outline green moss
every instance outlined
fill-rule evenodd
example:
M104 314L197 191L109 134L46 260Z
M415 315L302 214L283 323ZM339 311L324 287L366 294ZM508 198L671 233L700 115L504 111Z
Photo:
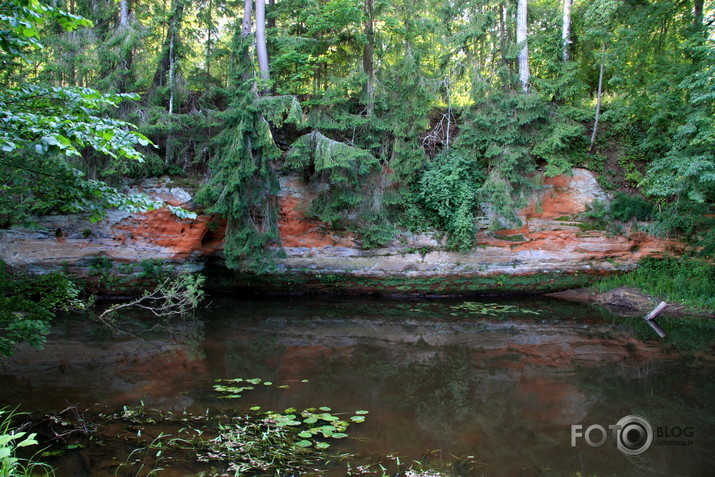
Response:
M515 242L522 242L526 241L526 239L522 234L519 234L515 235L511 235L505 236L499 235L498 238L502 240L510 241Z

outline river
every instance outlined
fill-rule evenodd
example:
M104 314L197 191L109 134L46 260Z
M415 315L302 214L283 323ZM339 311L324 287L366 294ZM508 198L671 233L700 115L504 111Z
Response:
M220 297L205 305L197 321L152 331L153 319L142 314L126 314L122 326L131 326L133 333L117 336L83 317L69 317L56 325L43 351L24 347L0 365L0 404L42 416L72 408L75 415L110 413L126 406L142 406L178 413L200 413L228 407L247 409L254 406L275 410L328 406L335 411L367 410L366 422L352 425L341 449L361 456L365 462L398 461L403 467L412 462L444 467L458 475L516 476L541 475L629 476L634 475L712 475L715 422L715 363L712 342L715 331L711 323L700 321L692 327L687 319L658 319L670 336L664 341L638 319L620 319L598 308L544 298L504 298L421 300L286 297L234 298ZM123 475L114 464L127 460L127 455L114 455L105 431L103 442L68 451L51 460L59 475ZM652 427L652 442L641 455L627 455L616 446L617 435L608 428L630 415L642 416ZM271 383L245 392L241 399L221 399L213 387L219 379L256 378ZM202 468L186 463L157 475L197 475ZM346 474L346 463L332 466L332 475ZM598 426L605 430L603 446L593 447L603 436Z

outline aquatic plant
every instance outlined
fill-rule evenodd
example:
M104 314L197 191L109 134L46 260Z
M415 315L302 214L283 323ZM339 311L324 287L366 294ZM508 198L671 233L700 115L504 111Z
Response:
M452 306L452 316L460 316L460 314L467 314L480 315L503 318L503 314L525 314L540 315L538 311L532 310L514 305L493 303L471 302L465 302L461 304Z
M48 465L37 461L33 458L22 458L17 456L18 449L38 444L35 433L28 434L27 432L19 431L13 427L13 419L17 414L4 408L0 410L0 477L22 477L54 475L54 469Z

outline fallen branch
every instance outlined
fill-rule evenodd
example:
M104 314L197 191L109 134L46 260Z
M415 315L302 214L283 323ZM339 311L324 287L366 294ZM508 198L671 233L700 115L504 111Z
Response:
M97 316L97 319L117 333L127 332L115 326L114 319L118 311L132 308L145 310L164 320L172 318L183 318L193 313L205 296L202 288L205 278L200 275L194 276L187 274L183 274L176 277L167 278L153 290L147 291L140 297L129 302L113 305Z

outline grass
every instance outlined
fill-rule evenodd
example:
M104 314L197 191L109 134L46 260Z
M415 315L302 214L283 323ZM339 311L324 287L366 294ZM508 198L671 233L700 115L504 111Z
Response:
M634 271L626 274L610 276L605 278L595 285L601 292L624 286L635 287L649 294L665 300L680 303L692 310L715 310L715 265L709 260L702 258L670 257L661 259L647 258L641 261L639 267Z

